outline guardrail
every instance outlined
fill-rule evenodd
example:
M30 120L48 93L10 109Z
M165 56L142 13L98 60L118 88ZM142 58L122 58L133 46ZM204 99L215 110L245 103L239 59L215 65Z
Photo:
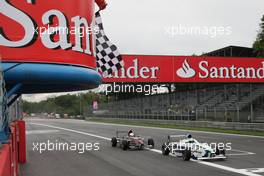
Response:
M10 127L11 131L11 135L9 137L8 141L4 144L1 145L0 150L0 176L15 176L19 175L19 164L25 163L26 161L26 143L25 126L25 122L23 121L18 121L11 123Z
M113 120L120 121L128 121L142 123L144 122L150 124L154 124L171 125L175 125L188 127L195 128L195 127L200 128L212 128L236 130L246 130L263 131L264 133L264 123L249 123L229 122L224 122L204 121L192 121L172 120L163 120L143 119L130 119L110 118L104 118L100 117L105 121L107 121L108 120L112 122ZM91 118L85 118L88 120ZM97 118L95 119L99 119L101 118Z
M11 176L14 174L11 175L11 145L7 144L5 144L5 146L4 144L0 150L0 176Z

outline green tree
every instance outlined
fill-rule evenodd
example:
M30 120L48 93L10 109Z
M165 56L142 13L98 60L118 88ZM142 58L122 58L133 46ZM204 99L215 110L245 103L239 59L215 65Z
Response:
M258 33L257 38L253 45L253 47L258 54L258 57L264 57L264 14L261 20L260 27L260 29Z
M72 95L69 94L51 98L49 98L46 100L39 102L31 102L23 101L23 111L29 113L55 113L63 115L63 114L74 115L79 115L80 113L80 109L82 109L82 113L87 112L92 106L92 102L96 100L100 103L103 103L107 101L107 97L104 95L92 92L87 92L89 93L81 94L81 96L76 94ZM79 106L81 105L82 107Z

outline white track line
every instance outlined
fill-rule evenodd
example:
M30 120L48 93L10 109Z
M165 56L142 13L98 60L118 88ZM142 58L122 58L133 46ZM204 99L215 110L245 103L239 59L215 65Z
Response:
M230 167L217 164L208 162L202 161L191 160L191 161L208 166L223 170L248 176L261 176L263 175L254 174L256 173L249 172L246 170L241 169L237 169ZM47 125L38 123L31 123L29 124L35 125L47 127L57 129L71 132L79 134L81 134L97 138L109 141L112 139L105 137L93 134L80 131L64 128L56 126L51 125ZM156 149L146 149L148 150L157 153L161 154L161 151Z
M264 168L249 168L247 169L242 169L240 170L248 171L254 173L264 173Z
M243 153L252 154L256 154L251 152L241 150L233 149L231 150L234 151Z
M243 156L254 155L254 153L249 153L251 154L245 153L232 153L230 154L226 154L226 156Z
M54 133L59 132L59 130L27 130L26 133L27 135L32 134L41 134Z
M169 128L151 127L144 126L130 125L118 124L112 123L94 122L83 120L65 119L67 120L61 119L58 120L54 119L34 119L30 120L29 118L29 121L48 121L53 120L57 122L61 122L59 121L66 122L77 123L81 122L83 125L83 123L94 124L110 126L116 125L114 126L132 127L139 128L150 129L167 130L173 131L190 132L198 133L211 134L222 135L227 136L231 136L244 137L257 138L264 139L264 136L256 136L250 135L234 134L224 133L214 132L210 132L194 130L190 130L176 129Z
M240 152L238 153L228 154L226 155L233 156L237 156L250 155L255 155L256 153L245 151L241 150L233 149L230 151Z
M243 175L252 176L263 176L258 174L257 174L243 170L239 169L237 169L230 167L217 164L209 162L201 161L194 161L196 162L200 164L201 164L213 167L224 170L236 173Z
M36 125L46 127L57 129L71 132L85 135L97 138L106 140L111 141L111 139L106 137L101 136L93 134L80 131L78 131L70 129L60 127L51 125L48 125L36 123L31 123L29 124Z

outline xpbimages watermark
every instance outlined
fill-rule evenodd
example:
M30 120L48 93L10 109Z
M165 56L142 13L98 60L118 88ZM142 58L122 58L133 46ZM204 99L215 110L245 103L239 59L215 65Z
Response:
M69 142L61 142L57 140L54 142L49 140L45 142L34 142L32 143L33 151L36 151L40 153L41 154L47 151L51 152L58 151L75 151L81 154L85 153L87 151L99 151L100 149L100 143L84 143L78 142L80 143L73 142L67 143Z
M34 32L39 35L41 36L50 35L60 34L61 35L69 35L67 34L74 35L78 35L79 37L83 37L87 35L85 34L98 34L99 32L99 27L95 25L93 26L87 26L89 27L81 26L68 27L58 26L52 26L48 25L46 26L38 27L34 28Z
M178 24L180 25L172 26L168 26L164 27L165 36L166 34L172 38L176 36L182 35L199 36L207 36L211 38L214 38L220 36L228 36L232 34L232 27L228 26L193 26Z
M133 84L119 83L115 83L115 82L112 84L105 84L100 86L100 92L104 92L107 96L108 95L111 93L141 93L145 95L151 95L155 94L159 92L163 92L167 90L166 86L165 85L153 84L143 84L145 85L139 84Z
M220 150L231 151L232 149L232 145L231 141L230 143L217 142L213 142L208 144L209 143L201 143L198 145L193 143L179 142L172 142L164 145L166 151L166 149L169 149L173 154L176 151L190 149L193 151L201 151L209 148L215 150L213 151Z

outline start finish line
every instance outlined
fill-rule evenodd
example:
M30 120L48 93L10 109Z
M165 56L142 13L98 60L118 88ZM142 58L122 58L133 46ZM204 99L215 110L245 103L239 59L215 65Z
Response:
M121 69L117 72L110 76L104 77L104 83L121 82L165 83L166 82L225 82L250 83L259 82L263 82L264 78L264 58L255 58L221 57L203 57L181 56L158 56L122 55L125 63L125 68Z

